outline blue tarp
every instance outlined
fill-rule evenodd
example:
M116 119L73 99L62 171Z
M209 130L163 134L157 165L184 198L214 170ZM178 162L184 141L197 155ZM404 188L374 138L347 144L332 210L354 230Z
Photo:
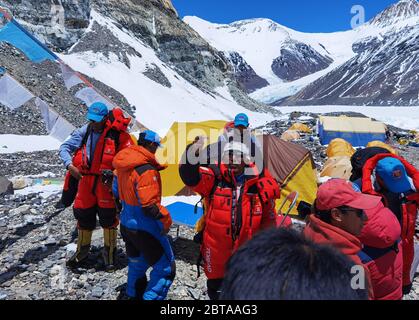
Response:
M4 74L6 70L4 68L0 67L0 75Z
M203 209L199 206L196 215L194 211L195 206L193 205L180 202L176 202L166 207L169 211L171 215L173 223L177 224L184 225L191 227L195 227L198 220L202 217L203 213Z
M37 63L41 62L45 60L50 60L54 61L58 58L38 41L34 38L21 27L13 20L0 29L0 41L4 41L9 43L15 47L19 49L32 61Z
M352 144L352 146L357 147L362 147L360 146L366 147L369 142L374 141L386 141L386 133L370 133L348 132L326 131L321 124L319 127L319 135L320 141L322 145L326 145L330 143L334 139L341 138Z

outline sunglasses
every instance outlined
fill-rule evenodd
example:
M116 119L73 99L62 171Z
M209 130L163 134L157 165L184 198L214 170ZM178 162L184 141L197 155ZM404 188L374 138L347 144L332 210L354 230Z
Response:
M240 164L245 158L245 154L244 156L241 152L228 152L223 155L222 159L224 163L228 163L232 162L236 164Z

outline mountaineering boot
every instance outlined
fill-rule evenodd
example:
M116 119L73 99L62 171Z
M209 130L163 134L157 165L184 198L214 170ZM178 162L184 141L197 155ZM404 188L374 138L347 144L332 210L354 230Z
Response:
M77 250L75 254L67 261L67 266L71 267L72 268L78 267L80 263L87 259L90 249L92 235L93 231L86 230L82 230L78 229L78 233Z
M114 271L115 267L116 243L117 245L117 229L115 228L107 229L109 228L105 228L103 229L104 239L103 258L105 267L107 271L112 272L110 271Z

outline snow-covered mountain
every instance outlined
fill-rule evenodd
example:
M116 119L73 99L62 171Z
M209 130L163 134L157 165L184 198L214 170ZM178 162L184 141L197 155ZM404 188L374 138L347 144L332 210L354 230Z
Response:
M419 3L415 0L404 0L390 7L363 26L358 29L365 32L365 36L353 44L353 50L357 55L321 78L313 82L297 94L282 102L285 105L301 105L334 104L359 105L388 105L419 106Z
M174 121L202 121L210 119L230 119L238 112L248 112L256 123L264 122L270 119L272 115L248 111L233 98L226 79L225 85L221 85L215 88L213 93L203 90L184 79L175 69L159 59L155 51L131 34L119 29L112 19L105 17L95 11L91 11L91 23L83 38L73 46L69 53L59 55L63 60L75 69L96 79L115 89L125 96L127 100L135 105L137 120L147 126L164 134ZM106 38L107 49L92 46L92 38Z
M117 95L122 97L115 102L121 102L127 111L132 109L138 121L145 126L164 134L174 121L197 121L213 119L230 120L239 112L247 112L256 126L271 120L278 111L252 100L242 89L234 77L233 67L228 58L212 47L192 29L178 18L176 11L169 0L150 0L146 1L126 0L61 0L57 1L43 0L30 0L19 2L8 0L0 0L0 6L7 8L20 23L57 53L62 60L74 69L87 76L112 99ZM18 60L2 56L2 63L20 79L28 78L24 68L17 66ZM0 105L0 119L4 114L5 122L13 114L19 114L22 118L27 117L28 110L24 108L11 112ZM77 104L71 99L62 99L61 108L73 110ZM22 134L18 128L9 128L7 134ZM77 120L67 119L75 125L79 125L79 119L85 118L79 113ZM28 90L33 89L31 82L27 82ZM33 72L29 76L39 83ZM60 88L65 86L59 81L55 84ZM5 47L6 56L11 51ZM34 70L44 70L35 66ZM39 79L48 76L44 73ZM37 134L37 129L30 134ZM71 113L63 116L71 117ZM54 101L49 102L54 107Z
M268 19L253 19L235 22L230 24L214 24L195 17L185 17L184 21L192 27L213 46L227 55L231 54L240 55L244 64L254 71L257 84L251 83L246 89L251 92L250 97L268 104L288 103L293 104L304 103L306 99L308 104L376 104L417 105L417 69L419 62L415 44L419 35L419 3L415 0L403 0L386 9L367 23L355 29L342 32L328 33L304 33L293 30ZM349 99L339 99L349 88L357 74L363 77L357 81L362 90L349 90ZM342 83L339 90L333 85L334 95L326 90L338 81ZM387 88L380 91L380 83L384 78ZM285 98L295 95L301 93L283 102ZM362 66L360 70L355 70L355 66ZM235 77L241 79L240 71ZM323 99L319 99L319 94L323 93ZM384 52L388 59L383 59ZM260 78L267 80L264 83Z

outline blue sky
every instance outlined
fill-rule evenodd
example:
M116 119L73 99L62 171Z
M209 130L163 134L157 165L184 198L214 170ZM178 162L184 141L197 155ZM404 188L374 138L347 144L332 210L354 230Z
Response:
M329 32L347 30L351 28L351 21L353 16L350 9L355 5L362 5L365 9L366 20L370 19L390 5L397 2L397 0L172 0L175 7L182 18L187 15L194 15L214 23L229 23L234 21L252 18L269 18L281 24L296 30L306 32Z

